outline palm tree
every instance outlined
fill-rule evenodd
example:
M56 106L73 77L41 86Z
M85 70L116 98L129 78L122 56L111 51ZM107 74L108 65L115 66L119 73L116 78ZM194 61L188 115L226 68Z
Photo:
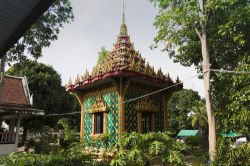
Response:
M101 64L108 55L110 52L108 50L107 51L105 47L101 47L100 51L98 53L98 64Z
M191 123L192 127L199 129L201 133L202 134L203 134L205 129L206 131L208 127L208 122L206 110L205 103L202 101L197 101L192 108L192 110L193 114L189 117L191 119Z

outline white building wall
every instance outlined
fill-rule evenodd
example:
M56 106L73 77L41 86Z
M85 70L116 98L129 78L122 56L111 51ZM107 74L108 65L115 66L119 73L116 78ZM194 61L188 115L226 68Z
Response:
M17 152L17 145L15 144L0 144L0 155L5 155L9 154L13 152Z

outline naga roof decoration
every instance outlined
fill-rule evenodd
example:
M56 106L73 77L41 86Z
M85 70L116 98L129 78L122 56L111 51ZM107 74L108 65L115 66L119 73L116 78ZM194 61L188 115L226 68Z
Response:
M157 80L162 82L169 83L173 84L173 81L167 73L165 76L160 68L156 73L153 66L150 66L148 62L146 64L145 60L138 51L135 50L134 45L131 41L128 33L127 26L125 22L125 16L123 11L122 19L122 23L120 27L120 32L118 36L117 35L117 40L113 46L113 48L103 60L101 63L97 63L94 67L91 73L88 70L81 76L78 75L74 83L70 80L66 87L69 92L77 87L81 87L87 84L113 76L115 76L115 73L123 71L127 72L131 72L137 76L141 76L144 78L150 78L150 80Z

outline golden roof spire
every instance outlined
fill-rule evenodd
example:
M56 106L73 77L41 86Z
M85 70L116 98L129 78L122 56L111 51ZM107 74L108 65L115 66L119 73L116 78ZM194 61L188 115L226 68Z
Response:
M127 37L128 36L127 27L125 21L125 4L124 0L122 0L123 5L121 6L123 7L122 14L122 23L120 29L120 35L118 36L123 37Z
M123 4L122 8L123 6L122 15L122 24L125 24L125 5L124 0L122 0Z

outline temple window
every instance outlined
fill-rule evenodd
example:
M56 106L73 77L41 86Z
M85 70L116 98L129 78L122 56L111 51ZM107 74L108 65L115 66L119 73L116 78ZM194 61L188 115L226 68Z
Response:
M94 113L94 134L102 134L103 132L104 120L103 116L104 118L103 114L105 113L100 112L98 113Z
M88 111L91 115L92 117L92 135L93 139L101 139L101 136L107 132L107 116L109 109L107 104L104 99L102 95L98 95L100 96L97 96L94 102L90 107Z
M148 98L144 98L138 101L136 105L134 107L137 112L137 116L138 132L143 133L154 132L155 130L155 113L159 112L159 106L158 106L154 103L153 103L151 99L147 97Z

